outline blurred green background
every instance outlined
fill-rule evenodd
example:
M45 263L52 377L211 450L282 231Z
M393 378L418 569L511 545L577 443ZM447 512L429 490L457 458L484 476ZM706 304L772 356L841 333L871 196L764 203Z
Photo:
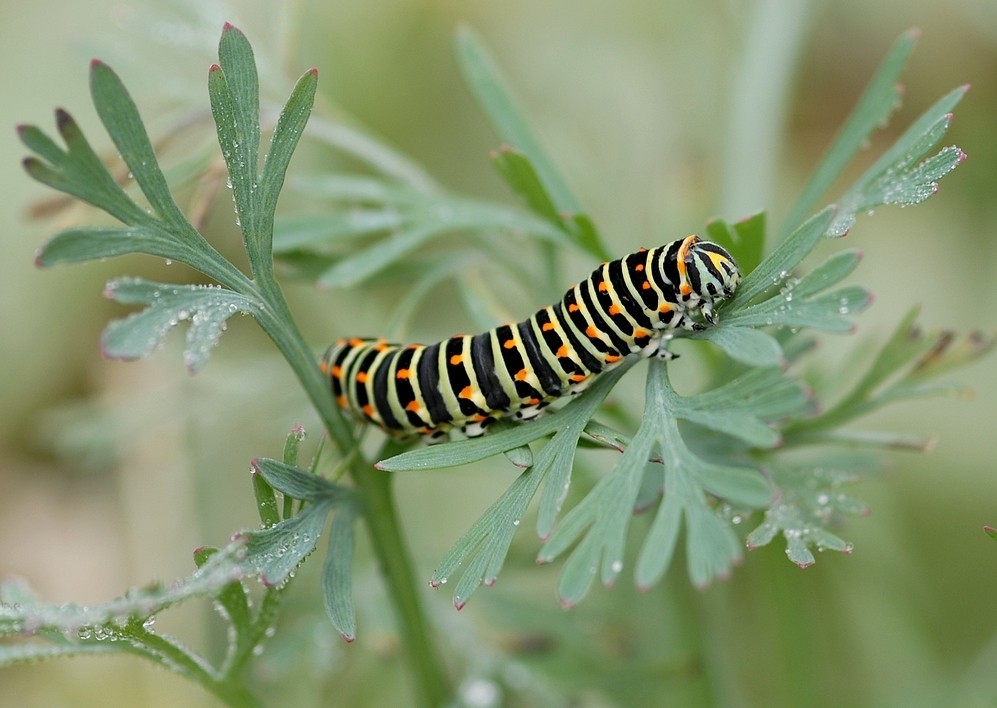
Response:
M255 455L276 455L288 428L303 421L315 445L320 434L293 382L248 321L234 323L209 365L194 379L185 374L175 345L138 364L102 360L99 331L122 310L100 297L105 280L120 273L184 279L183 268L136 259L41 271L31 265L36 248L61 225L95 216L76 209L32 221L29 209L54 195L25 177L13 125L27 121L50 129L55 105L71 111L97 146L107 147L86 90L87 63L98 55L121 74L155 135L178 107L207 107L205 79L223 21L233 21L253 42L271 98L281 98L304 68L319 67L322 100L422 163L442 184L472 195L509 200L486 155L498 143L458 76L451 49L454 26L468 21L490 46L555 160L611 245L619 254L696 231L714 214L733 219L765 207L776 224L897 35L914 26L922 39L906 72L905 104L873 148L883 146L936 98L963 82L973 86L945 140L963 147L970 159L943 182L939 196L914 209L884 209L860 221L847 240L867 255L856 277L877 295L854 336L827 343L827 362L885 335L915 302L925 329L997 328L997 199L997 5L985 2L657 2L342 0L335 3L40 1L3 6L4 101L0 104L3 256L0 261L0 575L25 576L47 601L96 602L154 578L168 580L189 572L195 546L224 543L231 531L257 523L246 464ZM678 564L662 587L639 595L626 582L610 591L598 587L581 607L564 613L552 595L558 569L533 567L537 542L524 526L500 582L457 615L446 592L426 593L426 604L463 676L466 699L486 695L489 675L522 689L505 695L511 705L548 705L569 697L584 705L708 703L731 705L994 705L997 701L997 546L980 529L997 521L997 477L993 470L997 375L992 358L958 375L976 396L906 405L877 416L871 426L939 436L931 455L896 454L887 473L857 488L874 512L840 531L856 544L852 556L825 555L805 572L788 563L776 544L751 554L729 583L692 593ZM268 698L303 705L405 704L407 685L374 567L359 559L360 639L346 647L322 617L313 568L307 567L255 675ZM0 674L0 706L213 705L212 699L173 676L130 659L87 659L16 668ZM419 574L427 579L441 554L513 478L498 465L401 478L398 498ZM314 348L390 316L391 296L344 304L343 294L289 284L291 301ZM210 652L223 640L205 602L162 617L157 625ZM225 203L206 220L210 238L235 251L231 208ZM420 323L424 338L447 336L464 324L462 313L437 312ZM743 59L750 46L761 47L759 67ZM745 143L738 131L766 136L773 139ZM567 272L585 274L590 265L579 260Z

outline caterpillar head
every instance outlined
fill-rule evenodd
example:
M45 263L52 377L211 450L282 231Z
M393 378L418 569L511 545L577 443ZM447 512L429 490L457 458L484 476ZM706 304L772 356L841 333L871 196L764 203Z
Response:
M728 252L716 243L701 240L694 234L683 240L677 254L680 277L679 291L688 307L699 309L708 322L716 323L716 315L714 311L715 303L732 297L740 281L741 275L736 262Z

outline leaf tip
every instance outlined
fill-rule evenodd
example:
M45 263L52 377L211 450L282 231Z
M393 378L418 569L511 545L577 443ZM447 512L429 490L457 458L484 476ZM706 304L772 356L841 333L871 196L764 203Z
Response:
M306 73L311 75L316 78L318 77L319 73L319 71L317 67L311 67Z
M997 529L989 525L984 525L982 530L991 538L997 541Z
M340 634L344 640L348 645L354 642L357 636L353 633L344 633L346 632Z
M65 130L74 124L72 116L63 108L60 107L55 109L55 117L57 129L64 134Z
M42 248L38 249L35 255L34 260L34 265L39 268L46 267L48 264L45 259L45 250L44 245Z
M37 157L29 156L22 159L22 166L29 175L33 177L45 166Z
M215 63L213 63L209 68L209 75L213 74L222 70L219 64Z
M222 33L222 38L224 39L226 35L234 35L243 37L245 40L245 34L236 26L232 23L227 21L223 24Z
M104 68L107 68L107 65L101 60L97 58L93 58L90 62L90 70L93 71Z

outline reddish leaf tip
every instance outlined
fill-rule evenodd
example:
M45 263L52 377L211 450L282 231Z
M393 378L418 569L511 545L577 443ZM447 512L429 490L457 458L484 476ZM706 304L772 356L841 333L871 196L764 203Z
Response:
M306 73L312 74L313 76L318 77L319 73L319 71L317 67L311 67Z
M209 74L214 72L221 71L221 68L219 64L215 63L213 63L209 68Z
M90 69L92 70L103 67L107 66L103 61L97 58L92 58L90 64Z
M226 21L223 25L223 31L229 31L235 29L235 26L230 22Z
M342 637L347 644L351 644L355 641L356 637L356 636L352 634L348 634L342 633Z
M921 29L917 27L909 28L905 34L915 41L919 40L922 33Z
M460 599L454 599L454 606L457 611L461 611L466 605L466 600Z

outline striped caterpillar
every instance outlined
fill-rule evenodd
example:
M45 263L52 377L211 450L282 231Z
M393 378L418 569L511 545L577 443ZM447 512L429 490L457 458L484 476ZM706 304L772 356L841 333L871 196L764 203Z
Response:
M559 302L539 310L523 322L502 325L478 335L458 335L432 345L397 345L381 339L343 339L332 345L321 360L321 372L329 377L338 405L396 435L419 433L429 442L437 442L455 427L471 438L481 435L492 420L512 416L523 421L534 417L554 399L582 391L601 373L615 367L627 356L673 358L667 347L674 329L701 330L706 326L694 318L697 313L709 324L716 323L715 304L732 296L741 277L736 263L724 248L693 235L657 248L644 249L597 267L588 278L570 288Z

